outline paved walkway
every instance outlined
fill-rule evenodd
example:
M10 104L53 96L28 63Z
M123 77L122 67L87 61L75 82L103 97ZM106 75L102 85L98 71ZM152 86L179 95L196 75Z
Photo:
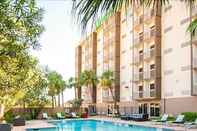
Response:
M186 128L182 126L166 125L161 125L154 122L146 121L148 122L142 122L126 121L121 120L118 118L102 117L98 117L99 116L95 117L88 118L90 119L101 120L117 122L122 123L137 125L141 125L151 127L161 128L165 128L172 129L176 131L197 131L197 129L186 129ZM35 120L31 121L28 121L26 124L26 126L13 127L13 130L11 131L25 131L25 129L30 128L40 128L53 127L55 126L49 123L48 124L46 120Z

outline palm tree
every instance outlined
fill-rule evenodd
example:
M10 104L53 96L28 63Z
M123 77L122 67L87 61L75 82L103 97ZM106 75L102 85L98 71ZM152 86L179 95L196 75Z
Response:
M113 87L115 80L114 76L112 71L108 70L104 72L103 72L99 80L99 82L100 86L104 89L109 89L110 92L114 103L114 109L117 110L117 96L115 94L114 87Z
M127 7L132 4L139 4L144 5L149 7L153 6L156 7L160 6L164 6L170 3L171 0L73 0L73 8L72 10L74 15L77 15L77 21L79 21L83 30L85 30L90 22L92 22L92 25L99 16L99 14L105 14L105 15L110 11L111 11L115 12L119 10L123 7ZM197 18L195 18L192 22L188 28L188 31L192 32L194 35L197 28ZM197 0L184 0L185 3L190 5L197 1Z
M95 104L96 102L96 85L98 81L95 71L91 70L85 70L85 71L81 73L80 78L81 84L85 86L89 89L90 89L90 93L89 91L91 98L92 96L92 100Z
M58 95L58 106L60 106L60 93L64 90L65 86L65 82L60 74L55 71L49 71L47 75L48 85L49 90L48 88L48 93L52 98L52 106L53 108L56 104L55 105L56 101L54 100L56 95Z
M70 77L68 80L68 82L67 87L70 88L74 87L75 89L75 97L79 99L81 99L80 93L77 93L77 90L80 91L81 85L80 78L74 77Z

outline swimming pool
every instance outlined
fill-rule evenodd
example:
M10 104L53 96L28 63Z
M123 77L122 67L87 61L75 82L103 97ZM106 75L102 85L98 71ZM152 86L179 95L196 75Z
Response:
M118 123L102 121L94 120L61 120L63 121L50 122L56 126L54 128L50 128L32 129L27 129L27 131L171 131L173 130L165 129L160 129L148 127L132 125Z

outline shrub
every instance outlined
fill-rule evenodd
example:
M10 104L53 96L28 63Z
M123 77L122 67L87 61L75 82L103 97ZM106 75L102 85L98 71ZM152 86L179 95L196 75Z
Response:
M15 117L13 112L10 110L8 111L4 114L4 118L7 123L12 123L14 119L14 117Z
M168 121L175 121L176 118L172 116L169 116L167 120Z
M185 116L184 120L187 121L191 122L196 120L194 119L197 119L197 112L184 112L181 114Z

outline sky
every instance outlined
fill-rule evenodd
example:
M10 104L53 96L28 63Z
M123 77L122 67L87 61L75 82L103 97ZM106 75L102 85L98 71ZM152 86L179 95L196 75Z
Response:
M73 21L74 21L72 16L70 12L71 12L72 5L71 0L38 0L38 6L42 7L44 10L44 16L42 24L44 25L45 29L39 41L41 45L41 50L37 51L32 51L33 55L37 56L39 60L41 65L48 65L48 66L51 70L55 70L59 73L65 78L63 79L68 79L69 77L74 76L75 68L75 47L80 37L80 31L78 27ZM65 100L69 100L74 98L74 90L66 90L65 93Z

